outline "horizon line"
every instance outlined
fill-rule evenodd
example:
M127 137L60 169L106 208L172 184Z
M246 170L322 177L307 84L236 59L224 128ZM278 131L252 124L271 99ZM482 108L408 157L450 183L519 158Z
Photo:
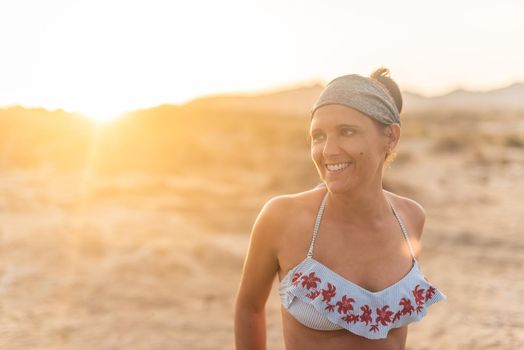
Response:
M230 91L211 93L196 96L180 102L167 101L148 106L141 106L137 107L117 113L114 117L117 118L126 114L133 113L138 111L152 109L164 106L173 106L182 107L198 100L211 98L252 97L257 97L270 95L317 86L325 86L328 82L318 79L311 79L296 83L280 84L270 88L253 90L234 91ZM524 82L514 80L513 82L487 89L468 89L459 85L447 90L444 93L430 94L419 92L412 89L401 89L403 95L408 94L430 99L442 97L460 91L475 93L487 93L508 88L517 85L524 85ZM50 112L64 112L70 114L75 114L89 118L90 113L62 107L55 107L40 105L23 104L18 102L6 104L0 105L0 110L4 110L13 108L34 109L41 109Z

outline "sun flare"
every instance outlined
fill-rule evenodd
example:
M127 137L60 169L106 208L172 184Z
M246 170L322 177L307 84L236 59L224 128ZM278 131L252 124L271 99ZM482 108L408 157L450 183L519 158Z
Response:
M121 108L108 106L100 106L98 107L85 108L81 111L83 115L92 121L96 123L107 123L116 120L124 114Z
M178 104L201 96L228 93L263 91L307 81L328 81L336 76L349 73L367 74L380 65L387 65L403 88L425 95L443 94L460 87L469 90L488 90L524 79L524 50L514 42L515 33L524 32L524 22L520 20L524 2L504 2L504 6L493 6L490 2L480 3L466 20L461 14L471 12L468 2L441 1L430 21L415 5L401 10L388 1L362 2L340 1L333 5L311 3L300 7L300 17L295 2L233 0L193 2L157 0L146 1L104 0L76 1L59 0L47 1L0 1L0 43L3 53L0 57L0 106L21 105L82 112L95 122L113 121L123 112L165 104ZM384 31L399 41L382 40ZM438 21L441 17L448 20L444 29ZM389 25L391 17L403 25ZM361 27L366 27L366 35L357 35ZM471 64L471 57L476 57L475 64ZM456 9L450 15L449 7ZM341 46L340 42L352 42Z

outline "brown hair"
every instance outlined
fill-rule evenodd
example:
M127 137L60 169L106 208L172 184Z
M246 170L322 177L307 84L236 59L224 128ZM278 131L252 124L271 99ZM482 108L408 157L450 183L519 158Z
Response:
M403 105L403 101L400 89L396 82L390 77L390 73L389 69L384 67L380 67L371 73L370 78L380 83L388 92L393 99L400 115ZM385 161L385 165L386 167L396 158L397 154L394 150L392 150L386 154Z
M403 101L400 89L394 80L390 76L389 68L381 67L371 72L370 78L375 80L379 82L383 86L384 86L393 99L399 113L402 111Z

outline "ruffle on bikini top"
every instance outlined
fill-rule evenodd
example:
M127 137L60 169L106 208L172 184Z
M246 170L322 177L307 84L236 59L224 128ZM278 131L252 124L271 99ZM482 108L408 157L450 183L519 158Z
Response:
M311 305L319 313L333 323L355 334L371 339L385 339L390 329L401 327L421 319L427 314L427 309L430 305L447 298L444 294L432 285L424 275L417 260L413 259L412 269L402 279L390 286L380 291L372 292L346 279L314 259L308 256L294 268L290 270L280 283L279 291L282 304L288 310L292 303L298 301Z

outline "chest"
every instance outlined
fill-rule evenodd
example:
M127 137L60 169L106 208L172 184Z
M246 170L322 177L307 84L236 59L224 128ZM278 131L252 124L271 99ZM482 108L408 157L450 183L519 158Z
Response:
M412 268L412 259L406 240L398 223L393 221L379 228L370 229L347 226L341 227L325 222L319 229L313 248L313 258L344 278L368 290L373 292L382 290L402 279ZM305 227L296 227L294 233L289 233L287 239L283 240L279 257L281 269L279 274L281 278L291 269L303 260L307 254L314 231Z

